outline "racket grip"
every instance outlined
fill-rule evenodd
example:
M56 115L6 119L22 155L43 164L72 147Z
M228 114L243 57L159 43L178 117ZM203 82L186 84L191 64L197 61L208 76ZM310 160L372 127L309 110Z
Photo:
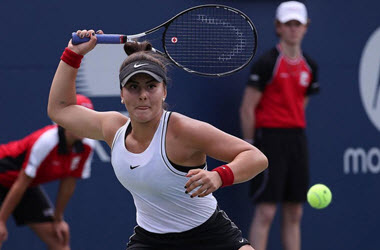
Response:
M125 36L121 35L113 34L96 34L97 40L97 44L120 44L125 43ZM75 33L77 32L73 32L72 35L72 43L75 45L79 44L84 43L90 40L90 38L89 37L85 37L81 38Z

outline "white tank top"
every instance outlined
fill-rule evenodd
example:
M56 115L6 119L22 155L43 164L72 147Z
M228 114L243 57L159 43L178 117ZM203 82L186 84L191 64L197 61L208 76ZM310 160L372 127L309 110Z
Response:
M189 194L185 194L185 185L189 178L184 176L187 174L174 168L167 157L165 145L167 128L170 112L164 111L158 127L150 144L144 152L136 154L128 151L125 146L126 131L129 125L130 120L116 132L111 151L111 161L116 175L121 184L132 194L137 212L137 224L145 230L155 233L162 233L181 232L189 230L200 225L210 218L217 206L217 202L212 194L202 198L197 197L191 198ZM207 170L207 164L204 169Z

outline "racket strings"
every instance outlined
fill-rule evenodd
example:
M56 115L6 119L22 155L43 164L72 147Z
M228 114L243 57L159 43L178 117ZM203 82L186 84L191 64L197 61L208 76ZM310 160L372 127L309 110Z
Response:
M236 70L247 64L251 59L255 50L256 44L256 38L254 28L244 17L237 13L227 9L221 8L201 8L193 10L182 15L175 19L168 27L165 34L165 48L168 55L175 61L183 67L193 71L208 74L219 74Z

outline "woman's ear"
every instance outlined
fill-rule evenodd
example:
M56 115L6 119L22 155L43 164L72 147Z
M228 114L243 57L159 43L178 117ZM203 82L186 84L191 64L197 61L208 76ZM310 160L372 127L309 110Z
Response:
M165 84L164 93L163 100L164 102L167 96L167 89Z
M123 94L122 93L122 88L120 92L121 103L124 104Z

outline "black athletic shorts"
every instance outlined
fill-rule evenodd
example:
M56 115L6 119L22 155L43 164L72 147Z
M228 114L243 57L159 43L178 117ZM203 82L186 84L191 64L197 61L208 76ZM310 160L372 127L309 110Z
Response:
M305 202L309 183L308 151L306 137L304 129L285 129L261 128L256 130L255 135L255 146L259 148L268 158L269 164L267 169L251 180L251 193L256 203L265 202Z
M232 221L228 217L224 211L217 208L213 215L204 223L197 227L185 232L177 233L158 234L149 232L138 226L135 227L134 232L127 245L127 250L236 250L245 245L249 245L249 241L242 237L242 233Z
M44 191L42 187L37 186L28 188L24 194L19 204L18 204L13 212L13 216L17 225L19 226L32 223L37 223L53 221L54 210L50 200ZM2 204L9 190L9 189L1 185L0 186L0 203Z

